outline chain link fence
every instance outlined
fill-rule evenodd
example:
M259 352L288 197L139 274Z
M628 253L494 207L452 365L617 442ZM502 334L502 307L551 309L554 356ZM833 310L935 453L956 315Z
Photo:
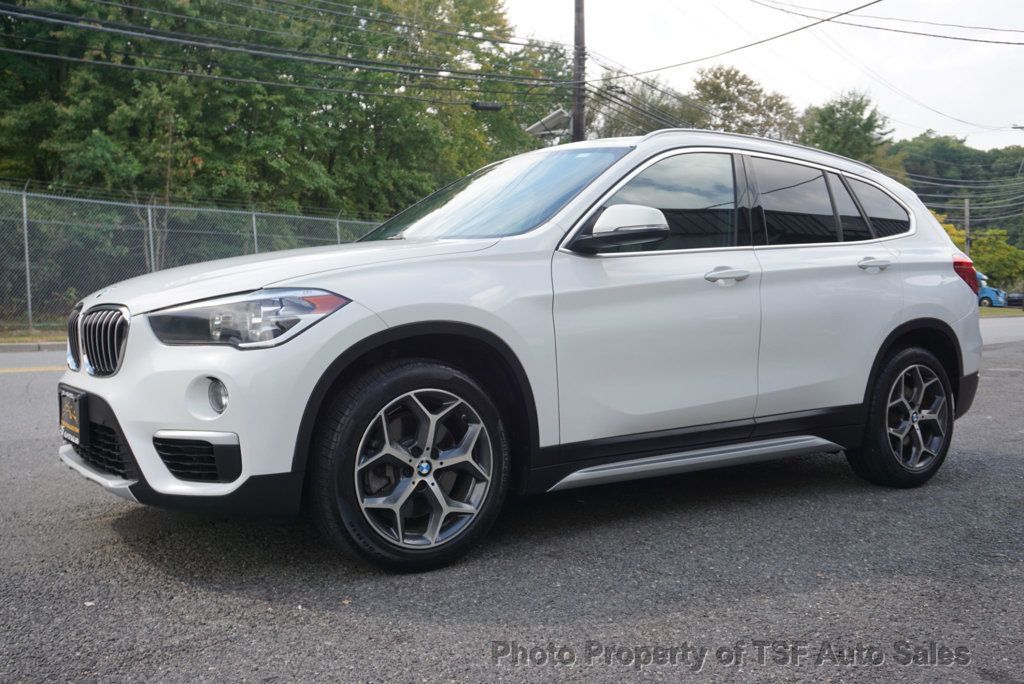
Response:
M232 256L295 248L338 244L355 240L378 224L347 219L196 207L137 204L0 189L0 329L49 328L62 327L72 306L86 294L115 282L157 270Z

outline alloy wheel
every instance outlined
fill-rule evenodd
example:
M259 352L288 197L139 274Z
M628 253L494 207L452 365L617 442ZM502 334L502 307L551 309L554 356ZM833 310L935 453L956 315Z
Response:
M911 470L925 470L939 457L945 443L948 424L949 404L944 387L936 373L925 365L915 364L905 369L896 379L889 394L887 413L887 432L891 450L902 465Z
M490 436L478 412L463 398L451 392L437 389L419 389L395 398L376 414L361 438L355 461L355 484L358 501L363 514L375 531L390 542L404 547L431 548L447 543L464 531L476 517L487 497L493 469L493 451Z

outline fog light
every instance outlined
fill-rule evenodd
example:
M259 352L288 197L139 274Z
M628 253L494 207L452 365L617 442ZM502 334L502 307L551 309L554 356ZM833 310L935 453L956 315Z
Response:
M227 406L228 400L228 392L226 386L220 381L214 378L210 378L210 382L208 390L208 395L210 404L214 411L218 413L223 413Z

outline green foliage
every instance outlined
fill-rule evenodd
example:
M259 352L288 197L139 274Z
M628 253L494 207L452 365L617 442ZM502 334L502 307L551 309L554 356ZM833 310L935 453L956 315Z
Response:
M54 184L94 186L140 199L229 202L285 210L315 206L348 213L390 214L445 183L485 163L537 146L536 140L521 130L568 94L565 89L539 88L528 94L520 83L447 80L332 65L330 59L439 66L451 70L568 79L568 62L563 51L505 45L417 27L449 22L476 31L508 37L510 30L499 0L376 0L360 4L360 13L382 21L364 21L336 7L305 8L295 3L150 0L145 7L69 0L40 0L33 8L280 49L325 55L327 63L295 61L137 38L9 18L0 19L0 46L171 72L164 74L3 54L0 62L0 175L35 178ZM502 112L477 112L466 105L475 99L505 103ZM395 13L416 16L415 26L395 20ZM244 82L207 79L202 75L238 79Z
M893 152L904 157L903 166L909 174L936 179L916 181L911 177L909 184L916 192L925 193L930 205L946 205L947 218L960 225L963 219L963 197L971 197L972 219L976 230L1000 229L1005 231L1009 244L1024 249L1024 217L1019 199L1024 195L1024 146L1018 145L988 150L980 150L967 146L963 139L939 135L932 131L928 131L912 139L897 142L892 145ZM993 181L988 186L984 181ZM950 187L960 185L967 187Z
M808 108L805 113L800 141L804 144L822 149L865 162L873 162L879 147L889 142L888 137L891 131L886 129L887 120L872 103L866 94L857 92L847 92L819 106Z
M642 79L620 79L622 71L606 71L603 75L601 85L597 87L587 111L587 130L591 136L599 138L642 135L648 131L682 125L698 128L706 126L707 117L700 103L684 95L676 94L658 78Z
M367 0L354 9L337 3L201 0L147 0L141 6L133 1L35 0L24 7L178 35L187 34L250 48L317 55L314 59L296 60L93 30L0 16L0 47L63 56L84 63L0 53L0 176L33 179L73 194L78 186L96 188L128 200L159 205L203 203L292 212L388 216L478 166L539 146L522 128L569 100L566 86L530 88L506 78L570 80L569 62L563 49L505 44L511 32L500 0ZM253 251L249 213L211 215L158 209L152 212L154 264L149 250L148 218L98 203L84 215L69 215L66 206L31 200L29 236L36 310L64 312L86 290L148 270ZM18 317L26 310L20 198L0 196L0 318ZM301 227L282 221L269 230L261 249L306 245ZM393 74L379 68L383 62L506 77L498 80L430 78L414 66ZM503 103L502 111L476 111L468 105L475 100Z
M604 72L603 81L593 94L588 112L588 129L593 137L610 137L638 135L657 129L681 126L719 130L793 141L800 131L795 109L788 99L779 93L767 92L752 78L732 67L716 66L700 70L690 93L682 94L673 91L657 78L634 79L622 78L623 72L611 70Z
M1007 230L990 229L972 233L970 256L977 270L987 275L993 285L1009 288L1017 287L1024 279L1024 251L1008 243ZM966 251L966 232L947 222L943 215L935 215L958 248Z
M721 65L699 70L697 79L693 83L693 96L711 111L705 122L708 128L783 140L795 140L799 133L799 123L794 106L785 96L775 92L766 92L754 79L735 68Z

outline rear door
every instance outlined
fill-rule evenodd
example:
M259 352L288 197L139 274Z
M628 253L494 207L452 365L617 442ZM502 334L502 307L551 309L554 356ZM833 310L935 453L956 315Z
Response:
M552 264L561 435L563 444L585 442L605 438L630 436L629 447L641 446L660 436L659 449L675 447L674 436L654 432L713 425L725 431L724 421L740 421L739 431L750 430L756 398L760 267L751 247L749 202L741 157L724 151L672 152L652 160L631 174L596 207L583 225L584 233L605 207L621 203L647 205L663 210L672 234L662 244L614 248L597 255L582 255L563 248L554 253ZM574 450L582 458L595 455L594 448ZM715 272L731 271L735 278L720 278Z
M763 273L761 290L762 318L756 415L759 423L771 422L768 417L789 418L794 413L812 411L833 415L836 423L848 422L862 402L871 366L884 338L900 323L903 303L902 288L896 255L878 237L850 192L847 180L834 172L801 162L751 155L746 161L758 188L755 213L764 235L756 253Z

